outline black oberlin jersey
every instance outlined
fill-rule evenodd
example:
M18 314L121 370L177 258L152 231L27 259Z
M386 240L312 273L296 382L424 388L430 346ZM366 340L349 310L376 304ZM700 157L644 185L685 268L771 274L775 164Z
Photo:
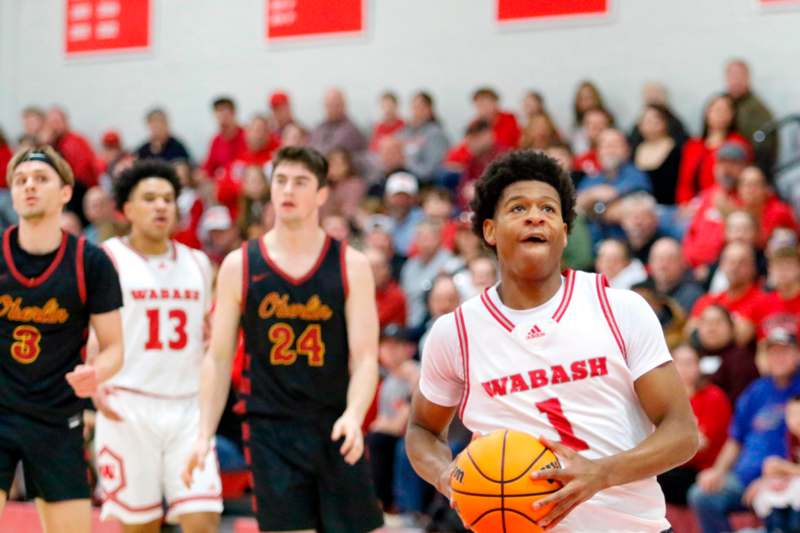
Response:
M314 420L322 416L338 416L344 411L349 380L349 350L345 312L347 281L344 255L346 244L327 237L319 258L308 274L299 279L293 278L281 270L270 258L263 239L250 240L243 245L243 295L241 324L244 332L245 356L241 394L247 412L276 418Z
M116 273L100 272L96 265L106 259L103 252L85 241L63 233L61 245L56 252L42 256L32 256L22 251L17 244L16 228L10 228L3 233L0 263L0 410L12 411L55 423L64 423L83 409L87 402L76 397L64 376L83 360L91 307L87 303L87 276L94 275L98 279L116 278ZM93 305L103 311L117 309L113 290L109 290L103 301ZM116 300L121 301L117 279Z

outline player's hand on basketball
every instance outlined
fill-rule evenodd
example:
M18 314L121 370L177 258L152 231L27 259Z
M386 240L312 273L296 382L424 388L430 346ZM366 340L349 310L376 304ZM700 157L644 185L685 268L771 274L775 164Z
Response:
M118 422L123 420L120 414L110 406L109 397L113 392L112 388L108 385L102 385L97 388L97 392L92 396L92 400L97 411L110 420Z
M71 372L67 373L65 377L69 384L73 389L79 398L89 398L96 392L98 385L97 373L94 366L82 364L78 364Z
M193 480L193 473L195 469L203 470L206 457L210 449L210 439L198 438L192 452L187 460L186 465L181 475L181 479L186 488L190 488Z
M714 493L718 492L723 488L725 481L725 474L714 468L711 468L701 471L697 478L697 484L705 493Z
M537 523L544 528L553 527L563 520L576 506L586 501L599 491L607 488L607 472L596 462L583 457L564 444L541 437L540 441L546 446L555 452L559 459L568 466L555 469L540 470L531 474L532 479L553 479L563 483L563 487L555 492L537 501L533 505L536 510L552 504L552 509Z
M344 440L340 452L348 464L355 464L362 456L364 449L363 435L361 429L361 424L356 418L345 411L345 413L334 423L331 435L331 441L337 441L343 438Z

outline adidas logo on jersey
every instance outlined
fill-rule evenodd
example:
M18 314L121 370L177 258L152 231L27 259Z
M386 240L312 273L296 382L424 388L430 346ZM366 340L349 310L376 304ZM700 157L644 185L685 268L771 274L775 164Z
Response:
M545 335L545 333L540 329L538 325L535 324L526 335L526 340L530 340L532 339L541 337Z

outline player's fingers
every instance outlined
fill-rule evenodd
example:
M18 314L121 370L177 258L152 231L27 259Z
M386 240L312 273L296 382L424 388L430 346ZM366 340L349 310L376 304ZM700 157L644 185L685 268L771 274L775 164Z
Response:
M567 482L573 479L574 475L568 467L566 468L551 468L535 471L530 474L532 479L556 480L564 482Z
M189 459L186 466L181 474L181 478L183 482L187 489L191 487L193 474L193 471L196 465L196 459L194 453Z
M540 441L547 447L554 451L556 455L562 458L570 459L576 456L576 452L567 446L559 442L550 440L545 437L540 437Z
M333 427L331 435L331 440L333 441L337 441L342 435L342 427L343 423L342 423L341 419L337 420Z
M565 485L564 487L536 501L532 505L533 509L536 510L546 507L546 506L556 504L570 497L572 491L569 485Z
M354 464L360 459L364 451L363 440L358 438L357 437L350 450L345 457L345 461L349 464Z
M119 413L106 404L98 408L103 415L110 420L118 422L122 421L123 419Z
M562 519L568 511L574 507L576 503L573 493L555 503L557 504L542 518L536 522L543 527L551 526L555 522Z
M352 428L346 428L344 431L344 441L340 449L341 454L344 455L348 454L353 447L356 439L356 431Z
M574 504L569 508L559 517L551 521L546 527L546 529L550 530L556 527L563 519L567 517L572 510L578 505Z

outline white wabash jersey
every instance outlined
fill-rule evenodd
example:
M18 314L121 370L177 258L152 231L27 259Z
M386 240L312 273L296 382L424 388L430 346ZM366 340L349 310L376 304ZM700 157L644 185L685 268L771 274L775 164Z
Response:
M465 302L454 314L443 317L456 332L451 335L461 359L456 378L465 376L459 413L466 427L477 434L486 434L501 428L514 429L562 442L589 459L603 458L632 449L655 430L642 408L634 389L634 381L643 373L671 359L655 316L644 301L634 292L606 289L602 276L569 270L559 291L547 305L547 314L503 313L495 287ZM576 508L553 532L660 532L670 527L665 518L665 501L655 477L604 490ZM661 337L648 344L646 360L631 366L626 341L614 317L624 313L641 315L627 319L626 325L635 320L653 320L646 329ZM423 395L437 404L435 385L441 374L423 361L423 374L420 385ZM521 321L514 324L507 314ZM433 352L422 356L435 358Z
M211 269L209 260L203 252L191 249L179 243L171 242L169 254L157 257L146 257L133 250L123 238L114 238L104 242L103 247L112 259L118 270L124 301L121 311L124 346L124 364L122 369L108 381L111 385L163 396L182 397L198 393L200 366L204 351L203 341L204 319L211 305Z

